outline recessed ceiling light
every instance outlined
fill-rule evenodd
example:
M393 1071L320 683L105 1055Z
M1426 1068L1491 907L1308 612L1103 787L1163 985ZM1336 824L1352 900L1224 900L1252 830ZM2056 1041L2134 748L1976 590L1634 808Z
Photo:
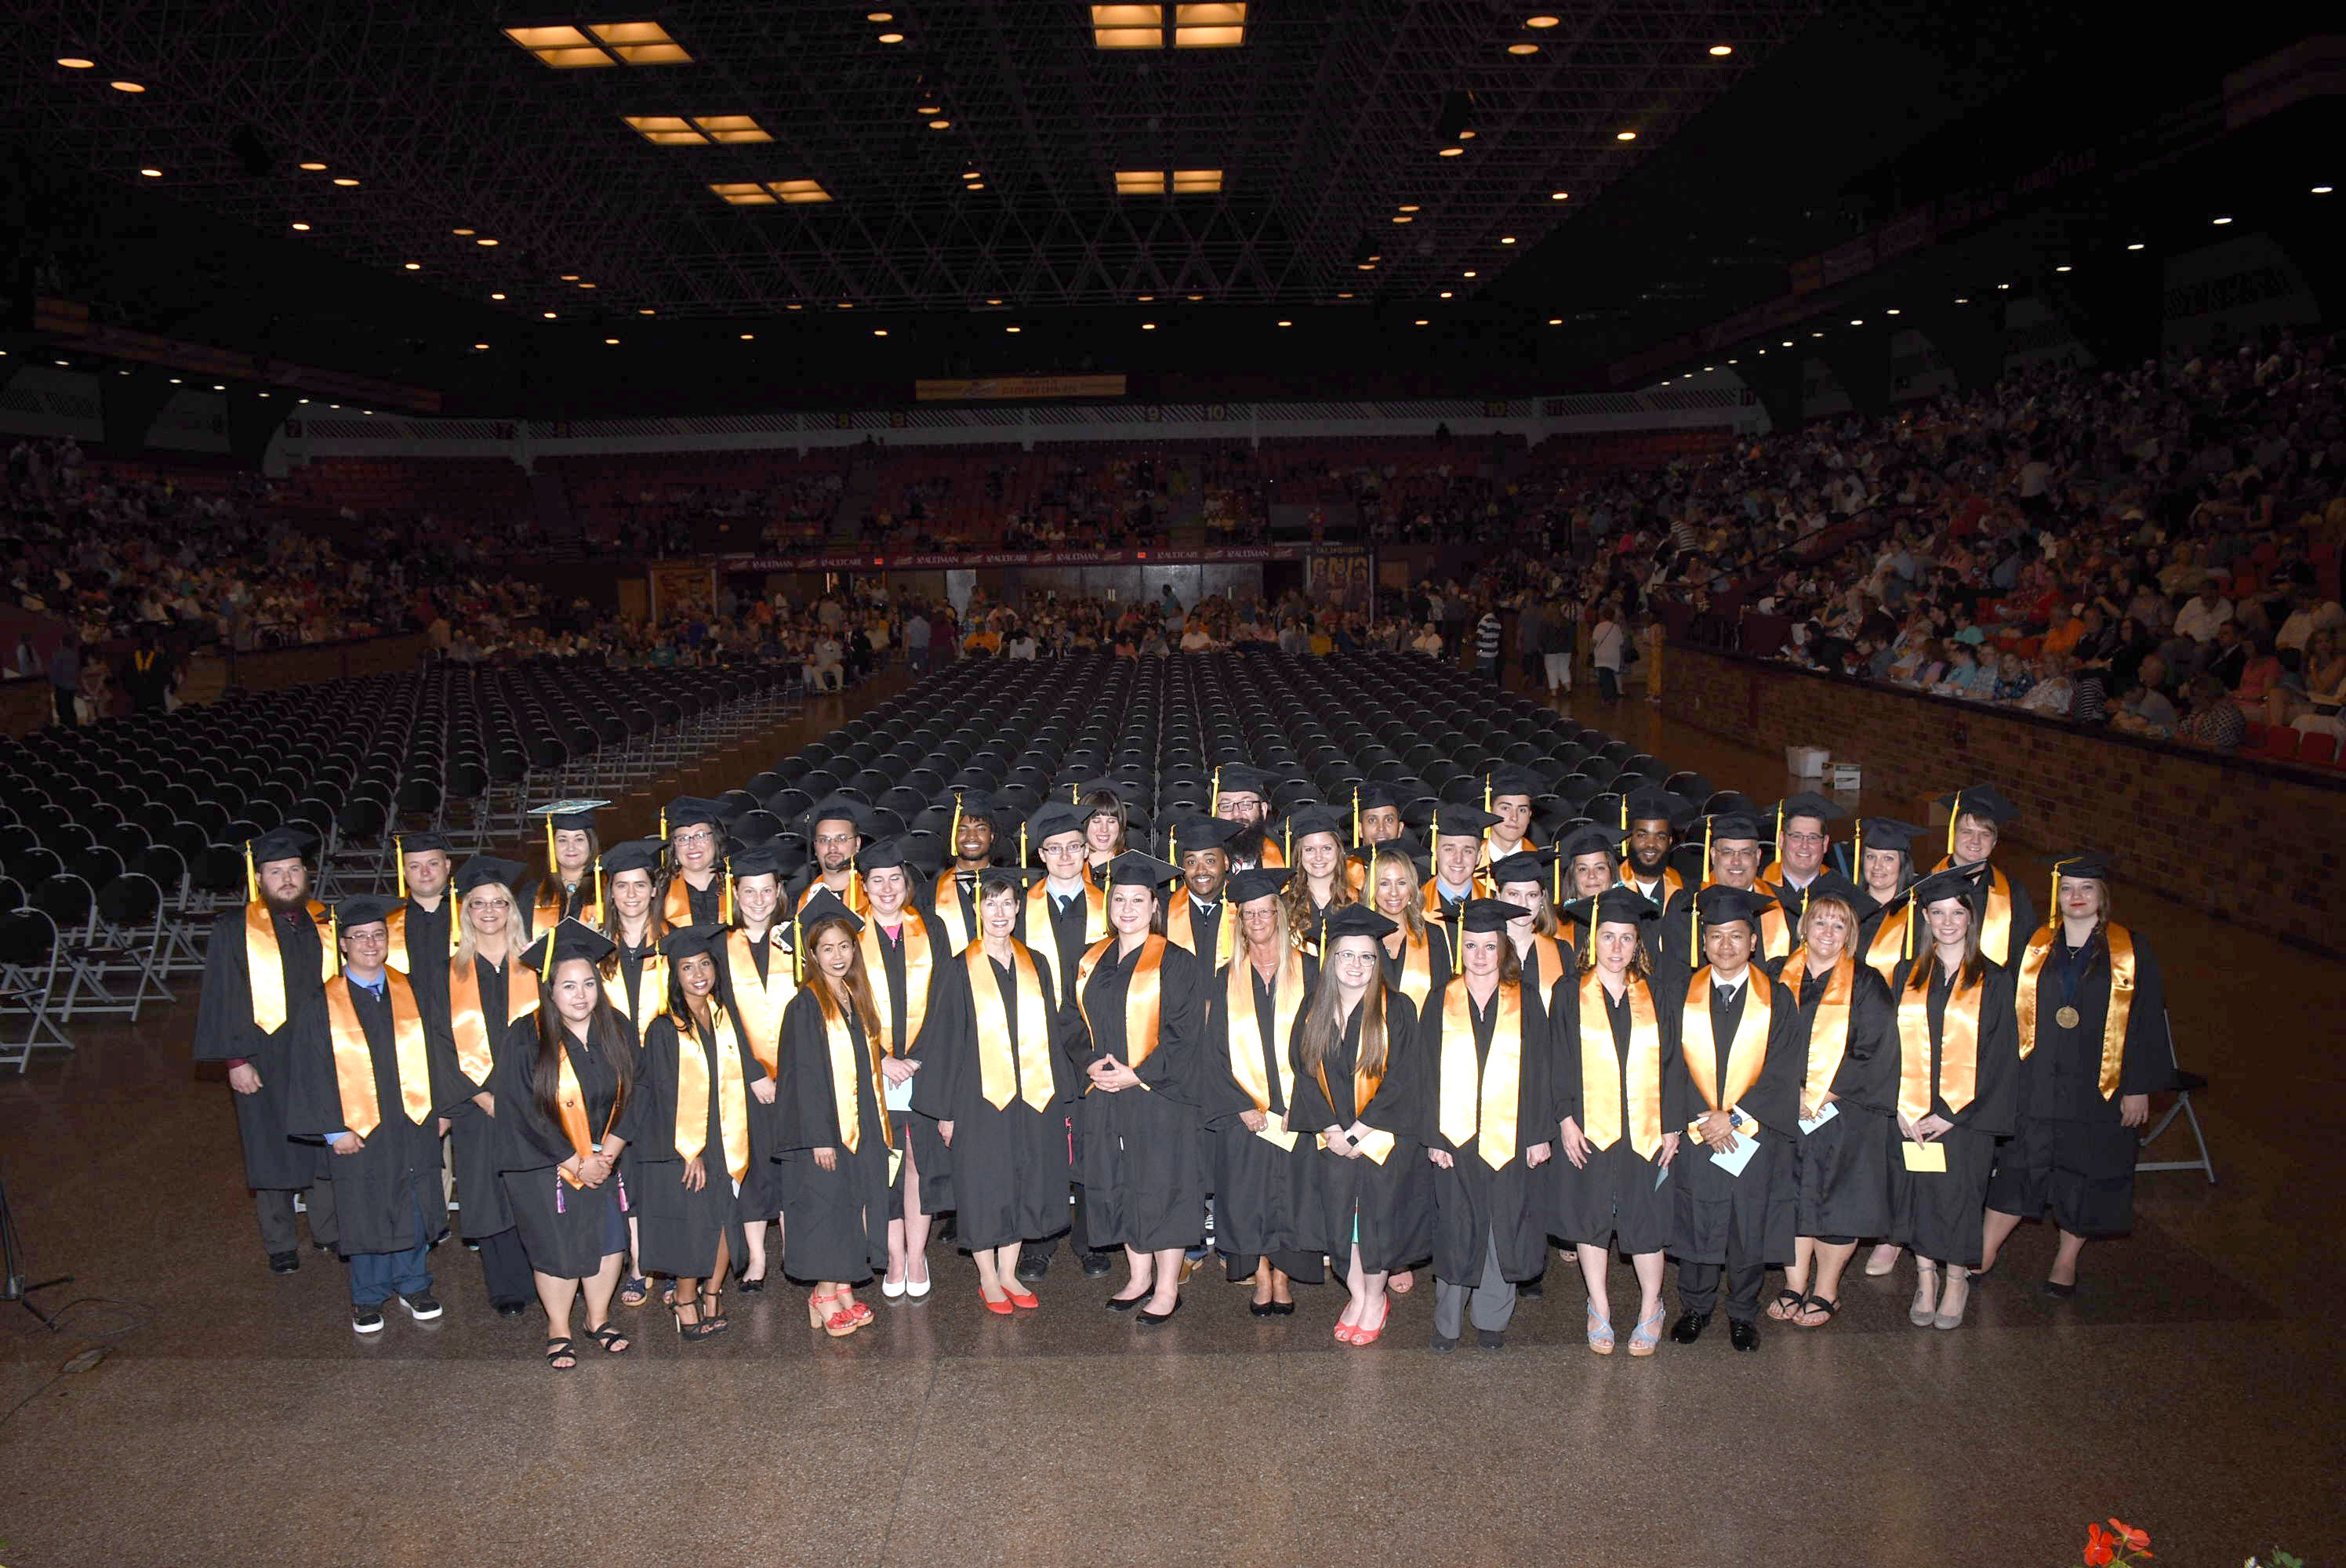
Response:
M323 171L329 167L324 161L303 161L298 166L301 170L314 172Z
M1141 322L1141 330L1146 331L1152 331L1156 330L1156 323L1152 321Z
M1561 19L1557 15L1546 14L1537 14L1526 17L1525 25L1529 27L1541 29L1551 28L1559 25Z
M1862 319L1851 319L1848 324L1853 327L1862 326L1864 323Z
M357 178L351 177L336 177L332 182L338 187L346 188L353 188L358 186L360 182Z
M163 172L160 168L150 167L143 167L139 171L143 177L151 178L162 178Z
M572 282L577 282L582 275L573 274L559 275L559 280Z
M147 90L143 85L135 81L117 80L109 84L115 90L128 94L140 94Z
M590 24L585 30L567 25L519 26L503 29L507 36L549 66L559 69L691 63L692 58L659 25L649 21Z
M1548 320L1548 324L1552 326L1558 326L1563 324L1562 318L1552 318Z
M170 380L170 384L178 385L182 383L182 378L177 377L173 377L168 379ZM59 361L60 364L66 362Z
M1392 222L1398 225L1406 225L1414 222L1413 217L1406 214L1393 216Z
M1539 45L1528 42L1517 42L1507 46L1507 53L1519 56L1534 55L1539 52Z
M605 337L604 342L607 345L617 345L621 341L617 337Z
M492 300L498 301L503 301L507 298L505 292L493 292L489 297Z
M266 391L261 391L255 395L261 399L268 399L271 394Z
M2330 185L2320 185L2310 188L2310 193L2316 195L2328 195L2333 192L2334 188Z
M306 232L311 229L311 225L306 222L295 221L290 227L294 230Z
M1953 302L1958 305L1967 304L1969 301L1968 297L1957 297Z
M916 113L925 116L934 116L942 113L942 106L937 104L916 106Z
M1462 155L1465 149L1463 146L1453 146L1443 148L1439 150L1438 156L1444 158L1454 158Z
M1275 324L1280 328L1290 328L1293 324L1291 320L1280 320Z
M1638 133L1635 130L1623 130L1616 133L1617 141L1627 142L1636 139Z
M837 307L842 310L850 310L853 308L852 301L841 301Z
M473 348L476 351L484 351L490 349L491 345L484 341L473 344Z
M2057 273L2069 273L2072 270L2071 265L2066 264L2057 266L2055 270Z
M597 284L591 281L582 281L577 284L579 289L590 290L597 288Z
M1725 362L1731 366L1736 364L1739 361L1734 358L1730 358Z
M1138 302L1152 302L1156 297L1152 294L1142 294L1136 297Z
M746 341L754 341L755 334L745 332L740 335L740 340Z
M1429 321L1426 319L1417 319L1413 321L1413 325L1420 327L1423 327L1429 325Z
M2139 241L2130 243L2125 248L2129 251L2138 251L2146 248L2144 243Z
M1517 241L1515 236L1503 236L1498 242L1503 245L1515 245Z
M1785 347L1790 347L1795 346L1793 341L1790 340L1781 341L1780 346Z
M475 229L469 228L456 228L451 230L454 235L461 237L471 237L477 233Z
M968 184L964 187L965 190L975 191L987 188L983 181L975 181Z
M302 405L306 405L311 401L305 397L298 400L298 402Z
M890 334L886 329L874 329L872 335L881 338L885 338Z
M1187 296L1188 300L1192 302L1201 301L1204 297L1202 294L1192 293Z
M1415 213L1422 209L1420 204L1400 204L1397 208L1398 211L1408 213Z
M1466 279L1474 279L1477 275L1477 271L1473 270L1467 270L1463 272L1463 277Z
M886 23L893 20L892 13L885 11L875 11L867 14L867 21L873 23Z
M1721 57L1731 56L1734 51L1732 46L1721 43L1711 46L1708 50L1709 55L1716 57Z
M1568 191L1558 190L1551 193L1550 200L1562 201L1568 199Z
M1711 365L1706 365L1704 368L1705 372L1709 372L1715 371L1716 367Z
M1454 291L1445 290L1440 292L1438 297L1443 300L1447 300L1454 297Z
M1341 291L1335 297L1340 300L1349 300L1354 297L1351 291Z
M1813 331L1810 335L1812 339L1821 339L1825 333L1821 331Z
M76 56L63 56L56 59L56 64L67 69L84 70L93 68L96 62L87 58Z
M801 303L792 302L786 305L786 310L792 311L801 311L803 308Z
M638 314L648 317L656 314L656 309L648 307L645 307L638 310Z
M2009 290L2011 285L2007 282L2001 282L1995 286L2000 290Z
M1003 302L1003 299L996 297L990 297L986 299L985 303L990 306L1000 306Z
M547 311L543 312L544 319L550 320L557 319L557 312L551 311Z
M411 260L403 264L405 270L422 270L422 263Z
M893 45L902 43L904 39L904 35L900 32L891 32L881 33L876 40L884 45Z
M476 246L493 248L498 245L499 241L494 238L482 237L475 239Z
M949 118L940 117L929 121L929 128L940 131L949 129L953 122Z
M1019 333L1022 330L1019 326L1012 325L1005 329L1006 332L1013 334Z
M2213 225L2218 226L2229 225L2234 220L2230 216L2218 216L2211 220Z
M982 178L981 171L974 169L964 170L960 177L965 181L974 181Z

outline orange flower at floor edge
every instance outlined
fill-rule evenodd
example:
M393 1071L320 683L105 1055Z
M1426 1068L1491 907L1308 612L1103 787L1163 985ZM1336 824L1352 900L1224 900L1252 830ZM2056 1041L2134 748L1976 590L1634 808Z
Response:
M2122 1521L2113 1517L2107 1522L2131 1551L2143 1557L2149 1558L2153 1554L2148 1551L2149 1540L2147 1532L2126 1525Z
M2088 1539L2083 1553L2083 1561L2087 1568L2101 1568L2113 1561L2116 1538L2099 1524L2094 1523L2088 1525Z

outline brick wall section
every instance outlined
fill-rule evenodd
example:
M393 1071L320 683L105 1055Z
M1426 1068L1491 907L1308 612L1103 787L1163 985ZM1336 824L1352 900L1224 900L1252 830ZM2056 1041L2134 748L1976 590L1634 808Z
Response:
M2346 903L2335 891L2346 850L2346 779L2280 765L2236 761L2116 735L2081 733L2063 723L1672 645L1661 709L1667 717L1779 755L1788 745L1812 744L1862 766L1868 810L1928 823L1930 800L1968 782L1995 782L2024 812L2007 833L2027 858L1999 856L2009 871L2030 875L2032 895L2043 905L2037 861L2045 854L2088 847L2113 850L2127 880L2152 884L2186 903L2312 951L2339 955L2346 942L2329 916Z

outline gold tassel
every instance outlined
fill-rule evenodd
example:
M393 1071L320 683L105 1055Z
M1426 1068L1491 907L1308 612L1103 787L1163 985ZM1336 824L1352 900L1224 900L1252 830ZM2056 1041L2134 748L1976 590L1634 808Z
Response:
M962 816L963 798L961 792L955 791L954 798L954 809L947 843L948 858L954 860L958 860L958 830Z
M791 926L792 934L791 950L793 982L798 983L803 981L802 932L799 911L794 907Z
M1361 841L1361 823L1360 788L1356 786L1352 805L1352 848L1359 848Z
M1484 805L1483 809L1485 815L1491 814L1492 796L1492 775L1486 771L1485 779L1485 786Z
M595 891L595 914L597 923L604 918L605 905L604 874L601 861L598 856L594 867Z
M1962 791L1958 789L1953 796L1949 814L1947 829L1946 852L1949 862L1953 862L1955 850L1956 821L1961 810Z
M546 817L547 867L548 875L558 881L559 871L556 850L556 832L554 816L550 813Z
M1625 834L1627 830L1628 816L1627 802L1627 795L1625 791L1620 797L1620 829Z
M338 969L342 962L339 945L340 933L338 911L329 911L330 952L334 955Z
M397 895L403 902L409 897L404 868L403 835L394 835L394 853L397 881Z
M1553 897L1552 901L1559 904L1563 903L1562 890L1565 859L1559 848L1553 872Z
M1784 804L1780 799L1775 815L1775 833L1772 846L1776 861L1780 865L1784 854L1783 839Z
M2059 898L2062 877L2060 867L2057 861L2052 869L2050 896L2046 925L2048 931L2058 929L2061 917Z
M1282 822L1282 842L1283 859L1292 865L1291 822Z
M720 898L720 924L729 925L733 924L734 913L734 878L729 863Z
M1175 826L1168 823L1167 830L1168 860L1178 869L1180 863Z
M1219 774L1221 770L1220 765L1216 765L1209 797L1209 815L1219 815Z
M260 899L257 877L257 871L250 841L244 844L244 853L247 873L248 902L257 902Z
M1862 888L1865 879L1862 838L1862 819L1859 818L1856 823L1853 833L1853 849L1852 879Z
M1027 843L1027 824L1022 821L1020 829L1019 865L1022 870L1026 867L1028 851Z
M541 962L541 983L549 985L555 966L555 952L559 925L549 929L545 941L546 952Z

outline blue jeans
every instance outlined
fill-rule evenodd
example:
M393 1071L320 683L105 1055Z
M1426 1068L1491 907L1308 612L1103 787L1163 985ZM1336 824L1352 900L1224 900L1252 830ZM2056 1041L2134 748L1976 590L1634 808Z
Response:
M413 1209L415 1245L404 1250L388 1253L351 1254L348 1258L351 1296L354 1307L367 1308L382 1305L394 1294L411 1296L430 1291L432 1281L427 1264L430 1232L420 1206Z

